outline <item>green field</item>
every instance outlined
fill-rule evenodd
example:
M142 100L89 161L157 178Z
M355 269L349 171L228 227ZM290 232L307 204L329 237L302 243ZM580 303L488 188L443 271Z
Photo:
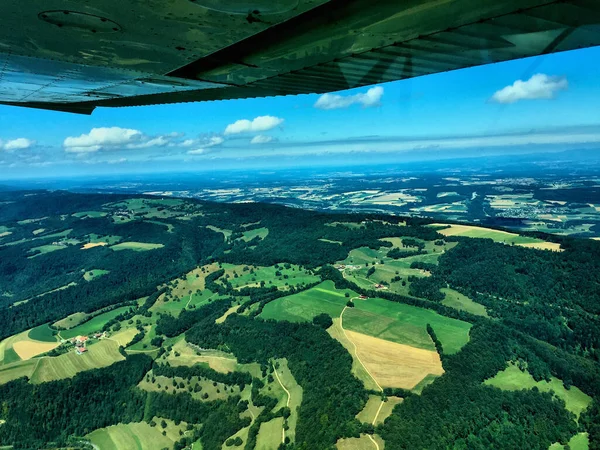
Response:
M430 310L395 302L375 298L366 300L355 300L355 308L349 308L344 315L344 327L350 330L398 343L412 346L429 350L436 350L426 330L427 323L431 325L440 341L442 342L445 354L453 354L459 351L468 341L471 324L442 316Z
M180 439L179 430L185 430L184 422L177 426L171 420L164 420L167 424L165 437L162 433L163 430L160 425L152 427L146 422L123 424L116 425L94 431L86 436L89 440L101 450L157 450L165 448L171 448L176 441ZM154 418L155 423L160 424L162 419L158 418Z
M124 359L118 349L119 345L115 342L108 340L103 340L92 345L88 345L88 352L81 355L76 354L75 349L56 357L45 357L39 359L39 363L31 377L31 383L39 383L74 377L78 373L84 371L108 366L116 362Z
M206 378L199 378L194 376L189 380L178 377L171 378L163 376L153 376L152 371L137 385L140 389L151 392L163 392L170 394L189 393L190 386L194 389L198 386L202 389L198 392L191 392L190 394L195 400L207 402L217 400L224 400L231 396L240 394L239 386L230 386L219 382L215 382ZM177 386L173 386L173 381L177 382ZM180 388L180 383L183 383L184 387Z
M258 287L263 280L266 286L276 286L283 289L286 285L291 286L296 286L302 284L309 284L317 282L321 279L309 271L297 265L290 265L290 269L286 269L283 264L275 266L264 267L260 266L239 266L228 264L221 264L225 271L225 275L219 279L219 283L226 279L231 283L234 288L253 287ZM249 267L249 270L243 271L244 267Z
M53 333L53 331L46 323L30 330L28 336L30 339L45 342L55 342L58 340Z
M91 281L96 278L107 274L111 272L110 271L101 269L90 269L92 270L88 270L84 273L83 278L87 281Z
M289 407L291 411L288 421L289 428L285 433L293 443L295 440L296 425L298 420L298 409L302 403L303 393L303 389L297 382L289 369L286 359L277 360L279 366L276 370L279 380L275 377L276 382L280 381L290 394L288 399L288 395L284 392L283 400L285 401L280 405ZM276 409L280 406L278 405L275 409Z
M68 330L61 331L59 336L66 340L79 335L87 335L101 330L104 325L113 318L126 311L131 307L125 306L98 315L86 322Z
M10 381L23 377L31 377L31 376L40 360L36 358L25 361L19 361L4 365L0 366L0 384L4 384Z
M338 290L334 287L333 282L328 280L308 290L289 296L278 299L265 305L260 317L264 319L285 320L292 322L296 322L309 321L318 314L325 313L333 317L338 317L349 299L345 295L346 291L350 298L359 295L350 290Z
M510 364L507 368L484 382L487 385L496 387L505 390L516 390L529 389L536 387L543 392L548 392L553 391L556 396L564 401L566 408L578 417L592 402L592 398L573 385L568 391L564 386L562 381L556 378L552 377L549 383L544 380L536 382L529 372L521 371L516 365Z
M108 214L106 212L96 211L85 211L81 212L78 212L73 214L74 217L81 218L99 218L104 217Z
M258 238L263 239L268 235L269 231L267 228L263 227L262 228L258 228L246 231L243 232L243 236L239 239L246 241L247 242L255 238L256 237L260 237Z
M68 247L61 245L47 244L49 245L44 245L36 247L31 248L30 252L32 253L39 252L34 255L29 257L35 257L39 255L53 252L65 249Z
M216 232L221 233L224 235L224 239L226 240L231 236L232 232L231 230L218 228L218 227L210 225L206 226L206 228Z
M279 417L267 422L262 422L257 438L255 450L277 450L282 441L283 418Z
M475 302L471 299L456 291L450 288L442 288L441 290L446 296L442 303L446 306L451 307L458 310L463 310L472 314L479 315L484 317L488 317L488 315L485 306Z
M584 432L580 432L572 437L568 442L569 450L589 450L589 440L588 433ZM549 450L564 450L566 446L564 446L559 443L553 443L549 448Z
M123 242L109 247L114 251L131 250L136 251L147 251L162 248L165 246L162 244L151 243L135 242L131 241L129 242Z

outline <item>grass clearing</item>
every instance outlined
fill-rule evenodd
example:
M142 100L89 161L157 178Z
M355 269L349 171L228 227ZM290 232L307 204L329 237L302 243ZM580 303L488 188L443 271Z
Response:
M569 440L568 445L569 450L589 450L589 440L588 433L584 432L580 432L575 435ZM566 447L559 443L553 443L549 448L549 450L564 450Z
M238 386L231 386L204 378L192 377L189 381L180 377L176 377L154 376L152 370L138 383L138 388L150 392L163 392L169 394L173 394L189 393L195 400L208 402L216 400L224 400L231 396L239 395L240 391ZM192 392L189 391L191 386ZM196 392L197 388L200 391Z
M459 351L469 340L469 331L472 324L443 316L431 310L375 298L371 298L364 301L356 300L354 308L349 308L344 315L344 328L397 343L433 351L435 348L426 330L427 323L431 325L444 348L444 353L453 354Z
M547 242L539 239L523 236L517 234L504 231L469 225L459 225L453 224L448 227L437 231L445 236L460 236L474 238L486 238L491 239L496 242L500 242L512 245L517 245L544 250L561 251L560 244ZM431 226L438 227L444 227L449 224L431 224Z
M128 242L124 242L111 246L110 249L114 251L132 250L135 251L147 251L162 248L165 246L163 244L147 243L130 241Z
M370 394L367 402L364 408L355 417L362 423L368 424L372 424L375 418L379 411L379 408L382 402L381 397L382 396Z
M115 317L124 312L129 310L130 306L124 306L98 315L87 321L73 328L60 332L60 338L67 339L80 335L87 335L101 330L106 323Z
M337 450L376 450L376 446L367 434L361 434L359 438L348 438L340 439L336 444ZM375 434L372 438L378 441L379 449L384 450L384 446L380 443L384 442Z
M289 429L285 431L285 435L293 442L295 441L295 436L296 426L298 419L298 411L302 402L303 394L303 389L296 381L290 370L286 359L278 359L279 366L276 370L276 381L278 381L286 388L289 393L289 398L287 394L285 396L286 403L283 404L290 408L291 413L288 420Z
M567 390L562 381L554 377L548 382L544 380L536 382L529 372L520 370L515 364L509 364L506 369L498 373L492 378L485 380L484 384L506 390L516 390L529 389L536 387L543 392L548 392L553 391L556 396L565 402L566 409L570 411L578 417L592 402L592 398L574 386Z
M296 265L292 265L280 264L266 267L258 266L250 266L226 264L222 264L222 268L225 269L225 274L219 279L218 283L223 283L223 280L228 280L232 285L236 289L247 287L259 287L263 281L266 286L275 286L279 289L286 289L290 286L297 286L303 284L311 284L320 281L319 277L313 274L308 270Z
M53 326L64 329L72 328L78 325L89 318L89 314L82 312L78 312L70 315L54 323Z
M218 228L218 227L210 225L209 224L206 228L218 233L222 233L224 235L224 239L227 240L228 240L232 233L232 230Z
M91 281L94 279L110 273L110 271L102 269L93 269L86 271L83 276L86 282L87 281Z
M242 232L243 236L240 239L246 242L250 241L255 238L258 237L262 240L263 239L267 236L269 232L268 228L264 227L254 229L246 231Z
M86 353L79 355L73 350L56 357L45 357L41 358L39 363L31 377L31 383L38 383L70 378L78 373L83 371L105 367L117 362L125 359L118 350L118 344L110 340L106 339L87 346L88 350Z
M442 288L441 290L446 296L442 303L444 305L459 310L463 310L469 313L485 317L489 317L488 316L485 306L477 303L468 297L450 288Z
M151 427L148 423L144 422L120 424L96 430L86 436L89 441L101 450L153 450L167 448L172 448L173 444L180 439L179 430L185 430L186 424L182 422L177 427L172 420L164 419L167 424L165 437L162 433L163 429L159 426ZM163 419L159 418L152 419L159 425Z
M388 341L352 331L345 331L349 339L356 345L358 356L370 373L382 387L395 387L407 389L412 389L429 374L438 376L444 373L439 356L436 351L426 350Z
M77 212L73 214L72 215L72 216L83 219L92 218L99 218L107 216L107 212L97 211L85 211L83 212Z
M317 314L325 313L333 317L338 317L349 299L359 295L350 290L340 290L336 289L332 281L327 280L308 290L289 296L278 299L265 305L260 317L264 319L285 320L292 322L296 322L311 321Z
M263 423L260 425L260 429L257 438L255 450L276 450L282 442L283 426L283 417L279 417Z
M387 401L385 401L380 411L376 421L375 426L382 424L385 420L385 419L391 415L393 410L395 406L403 402L403 398L399 397L391 396L387 397Z

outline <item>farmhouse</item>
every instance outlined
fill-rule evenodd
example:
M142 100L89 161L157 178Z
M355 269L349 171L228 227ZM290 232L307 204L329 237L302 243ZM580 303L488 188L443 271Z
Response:
M76 347L76 349L75 349L77 354L80 355L88 351L86 347L82 346L83 347Z
M366 295L362 294L358 297L361 299L363 299L363 300L368 298Z

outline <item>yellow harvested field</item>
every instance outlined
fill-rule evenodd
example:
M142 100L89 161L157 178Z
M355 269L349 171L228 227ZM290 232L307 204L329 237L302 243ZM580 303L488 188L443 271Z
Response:
M27 360L41 354L48 352L52 350L60 345L58 342L54 343L46 342L42 342L25 339L20 341L13 343L13 348L22 360Z
M346 330L347 337L356 345L358 357L381 386L386 387L394 387L406 389L412 389L428 375L441 376L444 372L438 352L413 347L388 341L352 331Z
M94 243L87 243L80 249L84 250L100 246L106 246L109 244L105 242L96 242Z
M543 250L560 251L564 251L560 248L560 244L556 243L548 242L541 242L537 243L528 243L516 244L523 247L525 247Z
M354 347L344 333L340 326L340 318L333 318L333 325L326 330L332 338L340 342L352 357L352 367L351 371L354 376L363 382L366 389L379 390L378 386L376 385L371 377L360 362L356 358L354 352Z

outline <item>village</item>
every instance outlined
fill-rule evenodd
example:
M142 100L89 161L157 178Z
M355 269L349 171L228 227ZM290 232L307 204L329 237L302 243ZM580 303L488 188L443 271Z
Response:
M89 336L85 335L79 335L75 337L68 339L61 339L61 344L66 345L73 345L76 354L81 355L89 351L88 350L87 346L91 339L100 340L108 338L109 336L108 332L104 331L105 332L96 332Z

